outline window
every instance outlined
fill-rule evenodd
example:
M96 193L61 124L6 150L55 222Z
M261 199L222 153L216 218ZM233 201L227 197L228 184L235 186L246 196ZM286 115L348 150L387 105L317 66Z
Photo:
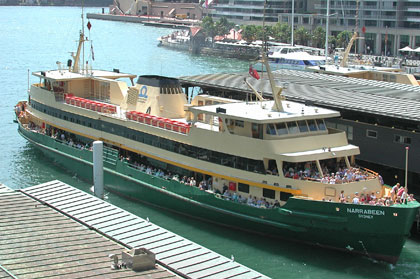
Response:
M394 142L398 143L407 144L411 144L411 138L406 136L396 135L394 135Z
M274 125L275 124L267 124L266 129L266 133L270 135L276 135L276 131Z
M247 184L242 183L238 183L238 191L246 193L249 193L249 185Z
M377 136L377 131L371 130L367 130L366 132L366 136L370 138L375 138L376 140Z
M282 192L280 192L280 200L282 201L286 201L292 196L294 196L290 193Z
M263 196L267 198L274 199L275 199L275 191L270 189L263 188Z
M316 125L315 120L307 120L307 121L309 128L310 131L316 131L318 130Z
M308 128L307 124L305 120L300 120L302 121L298 121L299 128L300 132L308 132Z
M288 129L290 133L299 133L299 128L298 130L297 123L295 122L287 122Z
M283 135L288 134L288 131L285 123L276 123L275 126L276 127L277 135Z
M244 121L239 120L235 120L235 126L240 127L242 127L243 129L244 125Z
M321 130L326 130L326 127L323 119L317 119L316 122L318 126L318 129Z

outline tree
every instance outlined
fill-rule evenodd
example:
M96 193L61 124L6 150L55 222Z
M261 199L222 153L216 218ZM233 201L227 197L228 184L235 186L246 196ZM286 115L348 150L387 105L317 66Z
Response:
M281 42L286 43L291 41L291 28L288 24L282 23L278 22L280 23L278 23L272 27L272 35L275 39L280 41Z
M318 26L312 33L312 46L314 47L321 48L325 46L325 31L322 27Z
M201 26L203 30L203 31L206 35L207 36L213 38L216 34L216 30L214 22L212 18L208 16L206 16L202 21Z
M222 36L228 34L233 27L234 29L235 24L233 22L229 22L225 17L222 17L214 24L215 30L216 35L218 35Z
M257 36L257 30L255 25L246 25L241 29L243 30L242 34L242 38L248 42L251 42L255 40Z
M308 45L308 43L311 37L308 31L302 26L301 25L294 33L294 38L297 44L306 45Z
M341 47L346 48L353 34L349 31L342 31L337 35L336 42L337 47Z

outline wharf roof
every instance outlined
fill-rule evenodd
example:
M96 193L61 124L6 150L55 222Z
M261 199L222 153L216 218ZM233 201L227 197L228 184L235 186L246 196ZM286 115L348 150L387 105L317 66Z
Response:
M130 78L134 79L137 75L122 73L117 72L119 71L92 70L88 70L88 74L80 73L74 73L65 68L60 70L54 70L34 72L33 71L32 75L42 78L53 79L51 80L62 81L73 79L73 80L80 79L80 80L92 78L92 77L97 78L117 79L122 78Z
M39 230L50 220L37 215L37 208L43 208L47 206L56 210L67 216L67 222L78 223L85 225L85 231L91 232L95 231L99 234L119 243L126 248L145 248L156 255L156 263L184 278L194 279L209 278L226 279L230 278L257 279L267 279L268 277L243 265L184 238L152 223L147 219L141 218L94 196L70 186L60 181L56 180L20 190L25 194L40 202L34 211L30 211L34 203L31 199L26 211L15 204L14 209L18 208L26 215L26 219L29 224L36 218ZM151 270L132 274L147 274L139 277L122 276L112 278L179 278L167 271L160 269ZM62 248L53 246L53 250L70 250L72 246L77 244L77 235L66 232L75 243L58 245ZM107 257L110 252L98 251L101 257L105 254L105 263L104 274L115 272L110 267L111 263ZM106 246L99 240L91 240L92 237L82 237L82 244L89 248L89 243ZM81 262L81 267L89 270L94 268ZM12 238L17 238L10 246L17 245L19 237L13 234ZM130 270L122 269L116 274L123 274ZM77 257L68 260L76 265ZM3 265L4 253L0 257L0 264ZM56 232L67 231L60 227ZM2 210L3 200L0 200L0 210ZM31 243L32 249L36 250L36 245ZM13 215L13 210L9 207L9 213ZM0 237L4 231L0 226ZM11 227L8 234L12 234L13 227ZM0 222L3 226L7 227L7 223ZM88 278L82 274L78 278ZM96 278L108 278L103 275ZM8 256L15 255L10 251ZM118 253L125 249L119 248ZM24 250L25 245L19 245ZM62 256L61 261L67 259ZM37 276L42 279L46 276ZM29 235L28 240L33 236ZM162 271L162 274L155 274ZM148 273L152 272L149 277Z
M285 87L282 94L289 100L309 103L334 109L366 113L386 117L390 117L403 120L420 121L420 86L417 86L381 81L370 80L292 70L280 70L273 72L276 83ZM244 84L244 77L248 77L248 81L259 91L265 96L271 96L271 88L265 73L260 75L263 77L259 80L249 77L248 73L221 73L219 74L213 74L190 76L184 76L179 78L182 84L188 86L199 86L206 89L215 89L242 92L252 94L251 90Z
M0 278L143 278L181 278L160 266L150 270L136 272L130 269L112 270L109 255L113 254L121 256L121 252L128 249L127 248L87 227L50 208L47 204L29 197L19 192L0 185L0 251ZM58 195L49 197L59 202ZM66 196L68 192L60 194ZM50 195L55 192L51 189ZM61 197L62 201L67 198Z
M287 101L282 101L283 111L279 112L272 109L274 101L258 101L254 102L239 102L206 106L191 107L190 110L200 113L206 113L214 115L222 114L234 119L244 120L250 122L268 123L289 121L293 120L314 119L340 116L338 112L327 109L310 106L306 106L300 103ZM219 111L223 109L223 113Z

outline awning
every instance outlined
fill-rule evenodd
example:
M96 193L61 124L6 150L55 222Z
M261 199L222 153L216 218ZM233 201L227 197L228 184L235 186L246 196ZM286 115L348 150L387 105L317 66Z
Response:
M408 46L405 47L398 50L401 51L406 51L410 52L414 50L412 49Z
M414 52L420 52L420 47L417 47L417 48L412 51Z
M360 154L359 147L349 144L345 146L318 149L312 150L287 153L280 154L280 158L284 161L291 162L303 162L308 161L321 160L356 155Z

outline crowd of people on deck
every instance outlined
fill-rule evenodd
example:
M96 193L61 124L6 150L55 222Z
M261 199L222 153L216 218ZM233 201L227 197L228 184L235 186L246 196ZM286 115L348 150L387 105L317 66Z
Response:
M225 184L221 192L217 189L213 190L211 177L204 179L197 184L194 177L181 176L170 172L166 172L161 169L148 165L144 156L132 153L133 157L120 155L120 160L128 162L130 166L135 168L150 175L169 180L174 180L186 185L193 187L197 187L201 190L213 192L217 196L223 199L260 208L275 208L280 207L279 201L270 202L263 197L258 198L255 196L249 195L248 197L242 196L235 191L231 191ZM296 179L311 179L330 184L338 184L369 179L370 175L357 168L350 168L348 169L338 165L335 173L327 174L321 178L318 171L310 162L304 164L286 165L283 170L285 177ZM364 204L382 206L390 206L397 204L415 201L413 194L408 194L403 186L398 183L392 187L388 196L378 197L378 193L373 192L369 193L360 193L356 192L353 197L346 196L342 190L339 197L339 202L343 203ZM92 150L92 143L85 143L79 140L73 135L57 128L42 128L29 121L28 128L33 131L47 135L73 148ZM323 173L327 173L330 166L322 165ZM328 201L332 202L334 200L324 198L323 201ZM382 177L379 175L380 182L383 185ZM123 151L127 154L129 152Z
M345 197L344 192L345 191L341 191L340 196L340 202L344 203L349 202L355 204L363 204L385 206L391 206L395 204L408 203L406 202L415 201L414 195L406 193L406 188L398 183L394 185L388 195L380 197L376 195L380 193L371 192L373 193L360 193L356 192L351 200L349 196Z
M372 174L367 172L360 169L361 168L353 167L347 168L342 165L334 166L328 166L325 164L321 165L322 171L324 175L322 177L315 164L311 164L309 161L305 163L291 164L284 163L283 173L286 178L298 179L303 180L311 180L316 181L327 184L340 184L352 182L357 181L367 180L371 178L376 177ZM381 184L383 184L382 178L378 176L381 181ZM329 171L332 169L334 171Z
M186 185L199 188L200 190L209 191L215 193L219 197L231 201L244 204L251 206L262 208L273 208L280 207L280 203L276 200L275 202L270 202L263 198L258 198L255 196L243 197L235 191L231 191L225 184L221 192L217 189L213 191L212 182L211 176L210 178L201 180L198 184L194 177L181 176L178 174L173 174L170 172L167 173L160 169L147 165L147 162L139 158L135 159L133 157L120 155L120 161L126 161L133 167L141 171L154 176L169 180L174 180Z

